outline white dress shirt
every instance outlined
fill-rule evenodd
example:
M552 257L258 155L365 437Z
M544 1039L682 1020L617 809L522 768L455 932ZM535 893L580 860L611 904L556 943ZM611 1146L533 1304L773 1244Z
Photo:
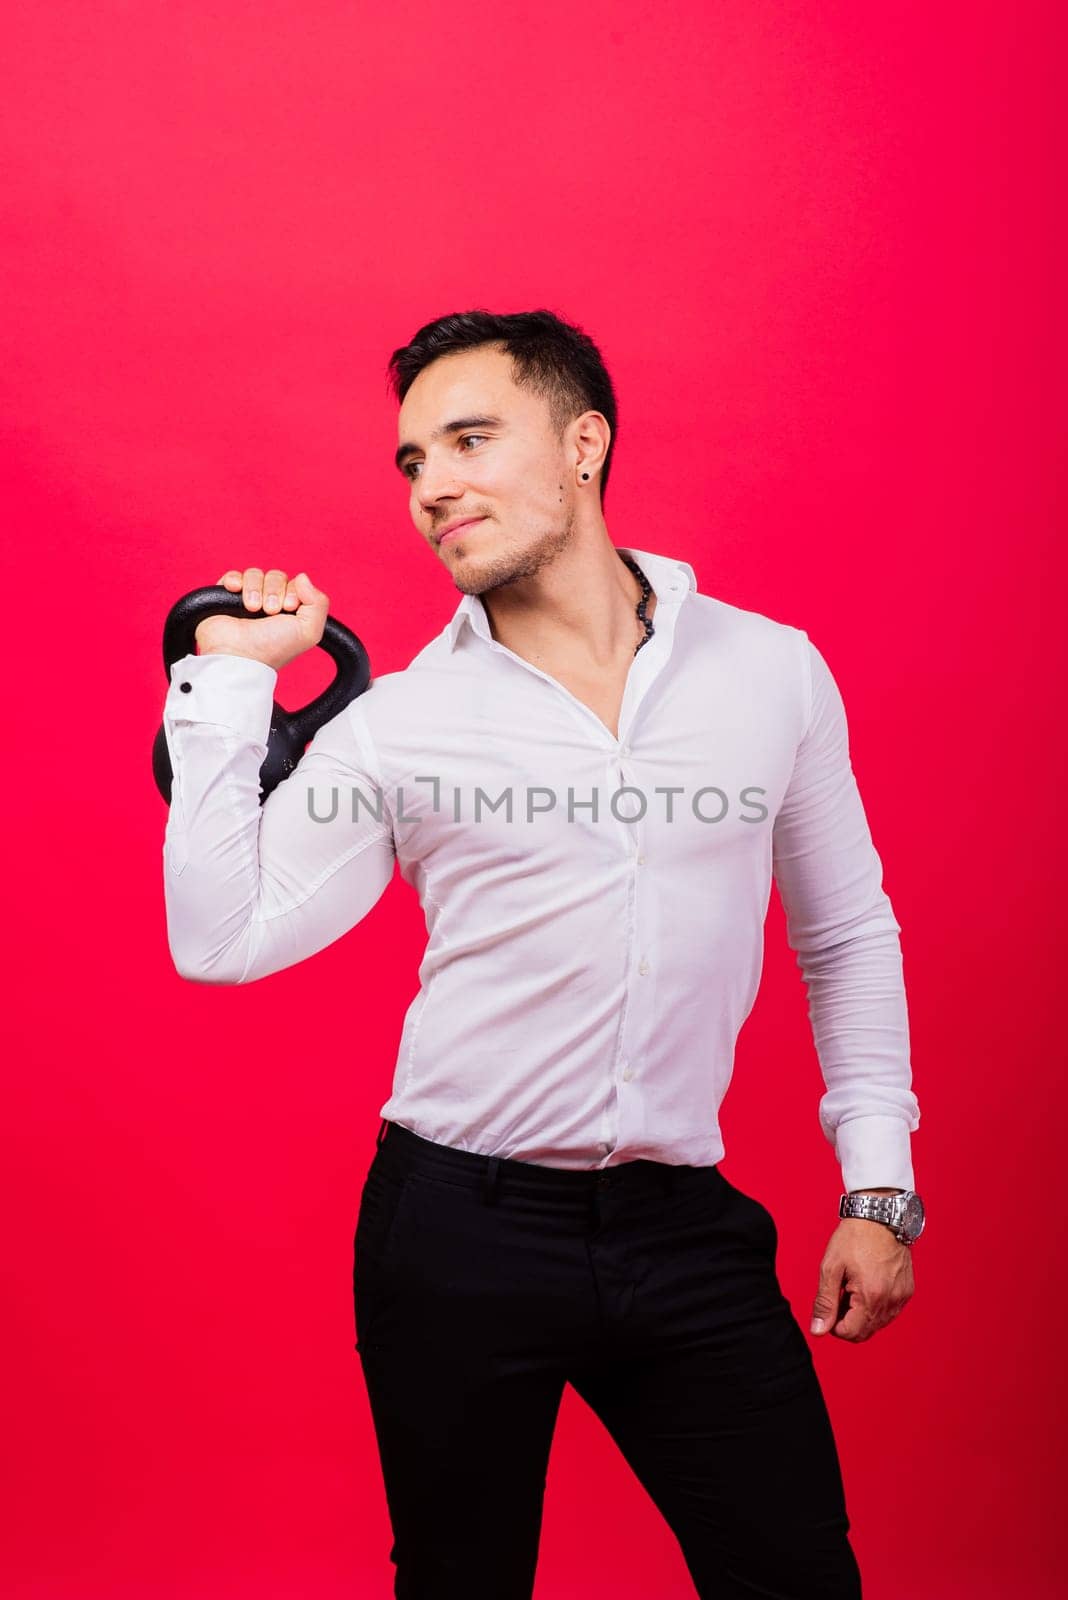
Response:
M391 1092L380 1115L454 1148L564 1168L603 1168L636 1158L709 1166L725 1155L717 1115L732 1074L737 1035L757 996L772 874L807 991L811 1029L825 1084L817 1115L840 1164L845 1188L913 1187L909 1134L918 1127L899 934L851 766L842 696L807 632L700 593L688 563L628 548L655 590L654 633L630 663L617 736L560 682L493 639L481 599L465 595L449 623L402 670L385 675L316 733L294 772L259 805L258 770L265 756L277 671L247 657L190 654L173 664L163 717L174 777L163 848L168 944L179 974L198 983L247 984L304 960L339 938L372 910L398 867L423 906L428 932L417 993L404 1018Z

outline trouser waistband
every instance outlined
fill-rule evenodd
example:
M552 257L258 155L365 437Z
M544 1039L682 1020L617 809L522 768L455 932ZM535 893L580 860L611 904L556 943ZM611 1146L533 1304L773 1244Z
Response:
M495 1203L503 1189L580 1197L600 1188L619 1187L637 1193L647 1189L670 1193L725 1181L717 1166L701 1167L663 1163L640 1158L606 1168L568 1169L467 1151L426 1139L404 1126L382 1118L376 1141L379 1161L401 1173L413 1170L439 1174L456 1182L481 1186L486 1203Z

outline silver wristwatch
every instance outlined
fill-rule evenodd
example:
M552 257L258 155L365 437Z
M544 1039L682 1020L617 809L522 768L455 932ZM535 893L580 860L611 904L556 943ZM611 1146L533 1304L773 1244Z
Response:
M924 1205L920 1195L910 1189L894 1195L877 1195L862 1193L848 1193L840 1196L839 1217L860 1217L881 1222L889 1226L901 1242L911 1245L920 1237L925 1225Z

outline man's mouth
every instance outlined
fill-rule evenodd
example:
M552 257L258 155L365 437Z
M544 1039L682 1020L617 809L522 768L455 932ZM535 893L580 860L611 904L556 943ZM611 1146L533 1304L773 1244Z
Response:
M480 517L473 517L447 526L437 537L437 542L439 546L456 534L484 519Z

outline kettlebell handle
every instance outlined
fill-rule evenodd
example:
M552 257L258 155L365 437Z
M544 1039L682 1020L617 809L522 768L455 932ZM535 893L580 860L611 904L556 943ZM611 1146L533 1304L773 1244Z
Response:
M358 637L338 619L328 616L319 645L335 662L336 671L332 682L307 705L290 713L274 701L267 757L260 770L261 801L296 765L304 748L316 731L370 686L371 672L367 651ZM220 586L202 587L181 597L168 612L163 631L163 662L168 684L173 663L196 651L196 627L208 616L223 614L250 620L268 620L268 613L248 611L240 595ZM170 804L172 774L165 733L161 724L153 749L153 771L162 796Z

